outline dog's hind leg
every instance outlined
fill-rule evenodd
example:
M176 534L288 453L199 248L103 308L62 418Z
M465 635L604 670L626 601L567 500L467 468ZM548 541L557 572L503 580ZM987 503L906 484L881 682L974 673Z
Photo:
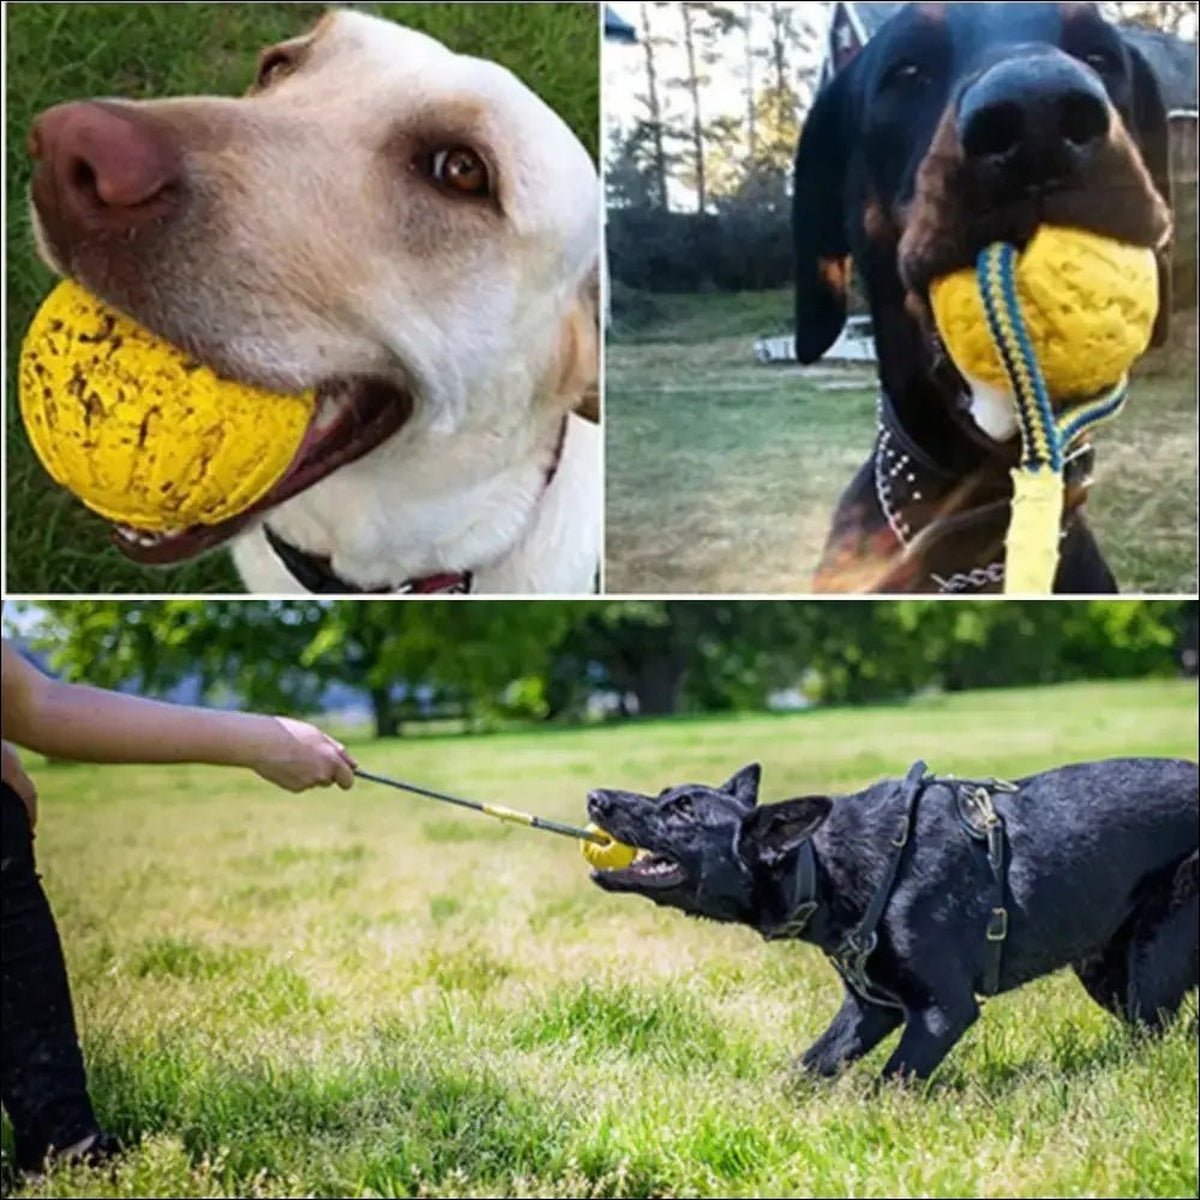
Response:
M843 1003L829 1027L798 1060L799 1067L805 1072L827 1078L836 1075L843 1067L865 1055L900 1024L904 1016L901 1010L868 1002L846 987Z
M1100 952L1073 967L1092 999L1125 1021L1158 1029L1176 1012L1188 991L1200 982L1200 857L1194 852L1145 897L1119 931Z
M1184 861L1176 871L1170 885L1148 898L1138 914L1128 952L1129 980L1124 1017L1130 1022L1144 1024L1154 1030L1160 1029L1175 1015L1188 992L1200 984L1200 851Z
M897 1077L923 1079L931 1074L978 1016L979 1008L973 993L968 993L907 1012L905 1027L898 1045L882 1070L882 1079L887 1080Z

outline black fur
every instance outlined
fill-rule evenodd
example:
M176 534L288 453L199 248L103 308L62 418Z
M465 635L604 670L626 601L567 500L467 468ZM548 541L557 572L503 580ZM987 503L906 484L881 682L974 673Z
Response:
M1018 792L994 796L1008 836L1007 899L1009 924L998 991L1008 991L1060 967L1071 966L1095 1000L1126 1021L1156 1028L1175 1013L1200 972L1197 765L1183 760L1142 758L1070 765L1017 780ZM885 871L901 807L897 780L884 780L852 796L812 796L756 807L760 768L746 767L723 786L682 785L653 797L602 789L589 794L589 816L619 840L651 852L628 869L593 873L594 882L610 892L632 892L687 913L771 933L788 919L799 848L807 840L815 856L819 905L800 936L830 953L857 927ZM903 1011L866 1001L848 986L834 1022L800 1060L806 1070L826 1077L867 1052L902 1023L904 1031L882 1074L926 1077L975 1020L989 958L986 939L992 880L985 852L960 822L951 783L934 780L923 793L896 882L879 928L879 945L866 964L870 981L903 1001Z

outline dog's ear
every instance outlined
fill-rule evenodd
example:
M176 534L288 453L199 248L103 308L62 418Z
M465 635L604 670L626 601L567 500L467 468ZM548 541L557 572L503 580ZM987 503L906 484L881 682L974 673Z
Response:
M575 300L568 309L562 321L550 385L552 395L566 400L572 411L597 425L600 421L599 374L599 318L598 271L593 271L581 287Z
M731 795L748 808L756 806L761 778L761 764L753 763L744 767L736 773L717 790Z
M1156 188L1168 206L1172 203L1170 172L1170 141L1168 116L1157 76L1145 56L1130 37L1123 35L1131 66L1133 85L1133 133L1143 160ZM1158 253L1159 304L1151 342L1151 346L1160 346L1168 339L1171 308L1172 244L1168 242Z
M850 136L850 97L856 58L820 91L804 123L794 165L792 229L794 252L796 356L801 363L815 362L835 342L845 323L850 260L846 225L845 196Z
M807 796L757 808L742 820L739 847L742 853L749 851L763 863L770 865L780 861L816 832L831 810L833 802L829 796Z

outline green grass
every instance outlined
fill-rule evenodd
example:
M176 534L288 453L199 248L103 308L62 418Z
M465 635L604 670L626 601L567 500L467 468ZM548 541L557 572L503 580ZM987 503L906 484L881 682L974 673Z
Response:
M1196 1063L1194 1027L1182 1020L1160 1041L1135 1036L1089 1001L1072 975L1061 973L991 1002L926 1091L872 1090L871 1081L891 1043L833 1085L796 1081L788 1064L824 1027L839 1001L836 974L811 947L764 943L747 930L701 923L593 888L573 845L362 784L351 793L291 797L238 774L207 769L42 767L38 853L68 955L95 1097L104 1123L133 1145L115 1175L55 1173L33 1195L976 1195L1196 1195ZM923 756L936 771L1014 775L1070 760L1124 753L1196 756L1196 686L1168 681L961 694L884 708L658 722L587 730L357 744L364 765L573 821L582 818L585 789L602 783L652 789L687 777L717 781L752 758L765 762L765 799L863 784Z
M32 593L186 593L242 590L227 555L218 554L170 571L139 568L108 545L108 526L51 483L29 450L16 405L15 370L22 335L39 302L53 284L51 273L36 260L26 205L29 165L22 148L33 116L57 102L105 94L144 98L201 93L239 94L250 82L260 47L299 34L330 6L310 3L32 4L4 6L7 29L8 260L7 313L9 403L5 414L8 450L7 563L9 591ZM497 60L512 69L566 119L594 155L598 138L598 16L592 4L392 4L342 4L390 17L439 37L456 50Z
M770 293L634 298L636 319L618 319L609 340L606 361L607 513L606 588L619 593L791 593L809 590L838 497L868 454L874 438L876 381L873 369L756 365L751 354L754 337L789 330L791 293ZM1139 370L1129 407L1113 426L1098 433L1096 482L1088 506L1089 517L1123 591L1164 594L1196 591L1197 484L1195 337L1184 338L1171 357L1151 355ZM1195 312L1180 314L1180 324L1195 320Z

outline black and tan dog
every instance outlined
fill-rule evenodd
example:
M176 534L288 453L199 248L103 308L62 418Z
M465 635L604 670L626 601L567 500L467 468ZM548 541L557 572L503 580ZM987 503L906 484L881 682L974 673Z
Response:
M1019 445L1011 412L996 413L996 399L974 398L943 352L928 313L930 280L972 265L980 249L1000 239L1023 247L1040 224L1070 226L1160 251L1160 277L1167 288L1166 245L1170 235L1167 120L1157 82L1144 57L1088 3L917 3L903 8L820 93L804 127L795 163L794 212L797 357L806 364L817 360L836 339L845 321L849 265L852 259L870 303L881 383L879 426L874 450L841 499L815 583L821 592L996 592L1003 581L1003 542ZM1082 516L1092 453L1086 446L1069 466L1057 592L1115 592L1116 583ZM1162 342L1169 305L1162 296L1154 343Z
M918 762L903 781L885 780L851 796L810 796L757 807L760 767L749 765L722 786L680 785L653 797L616 790L593 791L588 802L590 817L619 840L647 851L626 869L594 871L593 880L608 891L634 893L695 916L748 925L767 938L799 938L819 946L845 980L844 1001L831 1026L800 1059L806 1071L829 1077L904 1025L883 1076L928 1076L978 1016L977 996L1007 991L1061 967L1071 966L1095 1001L1130 1023L1159 1027L1176 1012L1200 973L1197 765L1183 760L1136 758L1070 765L1007 783L933 777Z

